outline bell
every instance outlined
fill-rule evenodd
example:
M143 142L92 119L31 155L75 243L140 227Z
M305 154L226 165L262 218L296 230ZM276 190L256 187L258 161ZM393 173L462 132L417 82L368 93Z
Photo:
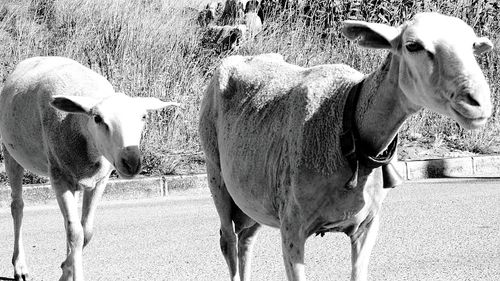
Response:
M392 163L388 163L388 164L382 166L383 182L383 188L393 188L403 183L403 179Z

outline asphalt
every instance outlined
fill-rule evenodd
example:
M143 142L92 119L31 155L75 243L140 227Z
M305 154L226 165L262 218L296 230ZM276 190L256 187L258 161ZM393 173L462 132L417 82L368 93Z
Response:
M380 230L376 245L370 259L369 280L400 281L495 281L500 280L500 204L500 180L480 179L435 179L409 181L404 186L390 191L383 205ZM103 202L97 212L94 238L84 251L84 269L86 280L125 280L220 281L229 280L227 268L219 248L219 220L208 190L191 189L168 196L126 201L115 200ZM57 280L61 273L60 265L65 255L65 238L62 218L56 205L40 205L26 207L24 219L24 238L29 268L34 281ZM349 280L350 264L350 242L346 235L338 233L328 233L324 236L311 236L306 242L306 270L309 280ZM282 261L279 230L264 226L255 244L252 280L286 280ZM8 208L0 209L0 280L11 277L12 225Z
M421 160L417 161L400 161L395 163L395 167L403 178L407 181L435 178L493 178L500 177L500 156L472 156L470 157L448 158ZM166 197L192 189L207 189L206 174L197 174L195 175L184 175L153 177L140 177L130 180L111 179L106 189L103 200L111 200L136 199ZM50 184L37 184L33 185L24 185L23 198L28 205L55 204L55 196L51 188ZM10 205L10 188L4 185L0 187L0 208Z

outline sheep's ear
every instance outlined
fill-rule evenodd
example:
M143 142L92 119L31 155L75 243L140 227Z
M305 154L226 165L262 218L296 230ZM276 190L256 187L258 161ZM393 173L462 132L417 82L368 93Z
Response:
M162 101L159 99L151 97L136 97L135 99L134 97L134 102L138 102L136 103L144 108L144 109L149 110L156 110L171 106L174 106L181 107L181 104L174 102L166 102Z
M388 49L397 48L398 43L401 32L398 28L386 25L385 24L371 23L360 21L347 20L343 22L344 25L342 29L342 33L350 40L355 40L359 38L358 44L363 47L371 48L375 48Z
M88 114L93 107L98 103L98 100L89 97L75 96L53 96L53 100L50 103L50 105L59 110L66 112L73 113L77 113Z
M493 43L486 37L481 37L477 39L473 46L475 55L479 55L482 54L482 53L491 51L493 48Z

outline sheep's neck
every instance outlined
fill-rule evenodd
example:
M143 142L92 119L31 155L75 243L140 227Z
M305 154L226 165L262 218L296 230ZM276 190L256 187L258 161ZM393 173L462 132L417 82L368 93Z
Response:
M384 63L379 69L366 76L360 94L358 104L356 110L356 122L360 137L363 145L363 149L371 155L376 155L384 151L397 134L404 121L413 113L419 110L419 106L412 105L403 93L398 84L399 66L399 57L389 54Z
M76 127L83 128L80 132L82 135L81 137L87 140L86 145L87 145L85 155L86 153L88 163L95 164L102 162L103 156L99 151L96 144L93 140L94 140L94 138L91 132L89 131L87 123L88 123L88 116L79 115L77 116L76 117L76 121L80 124Z

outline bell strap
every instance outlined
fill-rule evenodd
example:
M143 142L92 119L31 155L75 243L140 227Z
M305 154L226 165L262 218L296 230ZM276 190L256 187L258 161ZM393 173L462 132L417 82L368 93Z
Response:
M358 177L360 164L370 169L382 167L383 177L384 181L383 184L384 188L392 188L402 183L402 178L393 166L391 162L395 154L398 141L398 136L396 135L385 151L375 156L369 155L363 151L359 134L355 125L355 116L356 108L363 83L363 80L350 90L344 107L343 116L343 128L340 137L340 143L342 152L353 172L353 174L345 185L345 188L351 190L358 186Z

